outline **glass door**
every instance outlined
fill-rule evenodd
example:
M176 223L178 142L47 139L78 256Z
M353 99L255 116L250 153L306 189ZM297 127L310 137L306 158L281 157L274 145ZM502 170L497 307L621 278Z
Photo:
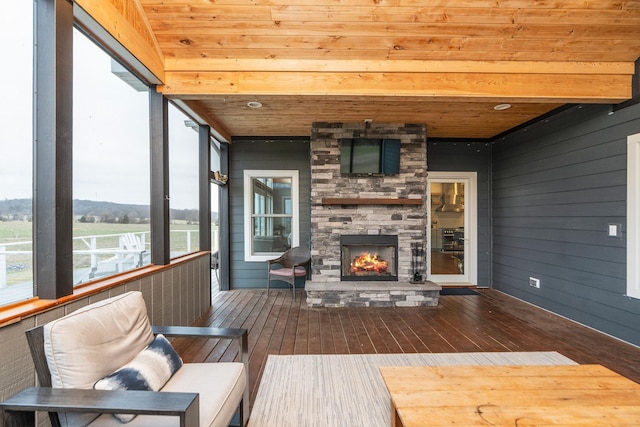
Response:
M429 172L428 180L430 233L428 233L427 268L427 279L440 284L476 284L476 261L477 256L476 231L476 189L475 172Z

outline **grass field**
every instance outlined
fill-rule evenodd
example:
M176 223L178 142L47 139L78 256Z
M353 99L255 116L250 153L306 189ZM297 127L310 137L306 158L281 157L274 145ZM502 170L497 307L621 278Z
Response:
M32 223L24 221L6 221L0 223L0 247L5 243L7 252L17 251L30 253L0 254L0 268L6 269L6 284L22 283L32 281L32 237ZM109 248L114 249L119 247L119 236L129 233L144 233L144 239L148 252L150 248L150 224L78 223L73 223L73 250L105 249ZM172 257L198 250L199 246L198 224L178 224L170 224L170 245ZM74 270L90 269L91 255L74 254ZM107 259L108 255L102 255L101 260ZM19 245L20 241L25 243ZM0 274L5 274L1 270Z

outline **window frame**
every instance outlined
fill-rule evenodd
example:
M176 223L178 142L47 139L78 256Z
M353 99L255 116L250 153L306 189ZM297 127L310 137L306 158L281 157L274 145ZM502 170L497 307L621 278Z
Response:
M299 224L300 220L299 209L299 170L245 170L243 175L244 187L244 260L247 262L263 262L275 258L284 252L262 252L258 255L253 253L253 232L252 221L254 216L252 207L254 196L252 186L253 180L257 178L291 178L291 224L292 228L291 247L299 246L300 242L300 229ZM284 214L273 214L273 217L282 217Z
M640 258L640 220L637 219L640 214L640 133L627 136L627 248L627 257L626 262L627 266L626 289L628 297L640 299L640 266L638 262Z
M72 82L74 101L72 105L73 129L72 145L74 154L72 164L72 200L88 199L87 195L75 192L87 178L86 173L78 173L79 166L78 159L87 157L87 150L94 150L92 138L87 135L89 128L91 133L95 132L93 125L87 124L88 119L83 117L85 109L74 107L79 100L92 105L85 108L92 111L91 120L109 117L109 121L120 112L120 104L139 105L129 117L136 117L137 132L146 132L146 138L136 138L131 140L138 152L135 156L130 155L125 157L139 161L146 155L143 168L150 164L151 152L149 148L151 115L149 97L150 87L136 74L127 69L109 49L103 46L79 26L74 24L73 29L73 65ZM86 243L93 241L91 247L82 245L82 251L78 252L75 245L88 236L79 235L72 229L74 273L74 289L84 286L88 283L121 273L131 271L151 264L150 254L151 226L149 217L145 229L108 233L102 236L89 236ZM115 188L126 191L134 185L130 183L142 184L136 190L148 197L148 201L140 200L138 204L151 206L150 191L151 172L140 173L138 166L133 162L128 169L132 175L126 184L110 184ZM109 101L101 102L104 93L86 88L79 91L78 87L91 84L88 75L94 80L112 79L124 88L122 96L110 98L111 102L117 101L118 109L105 107L113 106ZM93 52L89 54L99 56L99 62L108 59L111 68L86 71L76 69L82 61L77 62L78 52L86 53L90 48ZM97 252L93 255L86 254L87 250L98 250L106 241L117 237L120 249L130 249L132 252L116 255ZM117 266L115 271L104 271L99 268L102 260L119 256L123 257L111 260ZM124 154L133 145L119 146L117 142L111 145ZM127 233L135 236L140 247L131 239L132 246L127 247ZM92 269L84 275L78 276L78 265ZM98 171L100 167L92 167L92 177L104 177ZM127 73L131 76L129 81L114 72ZM121 127L120 121L115 119L112 128ZM101 193L105 185L93 187ZM110 199L105 202L128 204ZM94 104L102 104L101 108L92 109ZM74 220L78 216L74 206L73 212ZM82 127L82 131L76 127L79 123ZM143 182L145 175L149 182ZM84 151L86 156L78 155ZM108 77L100 73L109 73ZM133 116L141 112L140 117ZM98 60L92 63L97 64Z
M202 199L203 191L206 191L206 200L208 206L209 188L209 156L208 151L203 152L203 143L205 144L205 150L208 150L209 142L209 134L207 133L203 142L203 133L210 131L207 125L206 130L202 130L200 126L193 116L176 103L168 99L167 106L167 146L166 146L168 158L167 168L169 188L168 186L169 204L168 208L169 220L167 225L169 228L169 259L175 259L202 250L202 242L203 237L207 240L207 235L202 233L202 221L200 209L202 208ZM197 132L194 136L190 134L188 135L194 139L187 142L195 145L196 163L199 169L193 178L195 182L197 189L196 195L198 198L196 209L198 209L198 219L199 223L196 230L198 242L195 248L192 247L184 252L177 252L173 244L175 241L175 230L172 223L174 219L171 215L171 210L183 210L173 206L171 202L171 195L179 192L180 188L171 184L179 179L172 180L177 176L171 173L175 171L177 165L170 160L172 159L171 152L175 149L177 140L178 145L185 141L172 139L176 134L176 130L172 130L171 126L179 121L172 122L176 117L171 116L175 114L179 114L183 116L179 120L184 126L189 127L188 122L192 122L198 126L193 129ZM202 168L204 160L205 162L204 177ZM177 133L185 129L180 127Z

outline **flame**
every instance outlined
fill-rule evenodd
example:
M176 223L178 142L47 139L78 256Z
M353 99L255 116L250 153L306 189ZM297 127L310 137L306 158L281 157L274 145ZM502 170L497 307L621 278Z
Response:
M388 268L388 261L383 259L379 258L378 254L373 254L366 252L355 258L351 265L351 273L360 272L366 272L385 273Z

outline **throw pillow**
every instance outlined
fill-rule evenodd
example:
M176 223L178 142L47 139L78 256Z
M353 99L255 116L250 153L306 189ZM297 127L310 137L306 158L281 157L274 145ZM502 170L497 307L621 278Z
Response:
M94 385L94 389L103 390L143 390L159 391L177 370L182 366L183 362L175 350L164 336L159 334L150 345L143 350L130 362L118 370L99 380ZM132 420L136 416L131 414L113 414L119 421L126 423Z

